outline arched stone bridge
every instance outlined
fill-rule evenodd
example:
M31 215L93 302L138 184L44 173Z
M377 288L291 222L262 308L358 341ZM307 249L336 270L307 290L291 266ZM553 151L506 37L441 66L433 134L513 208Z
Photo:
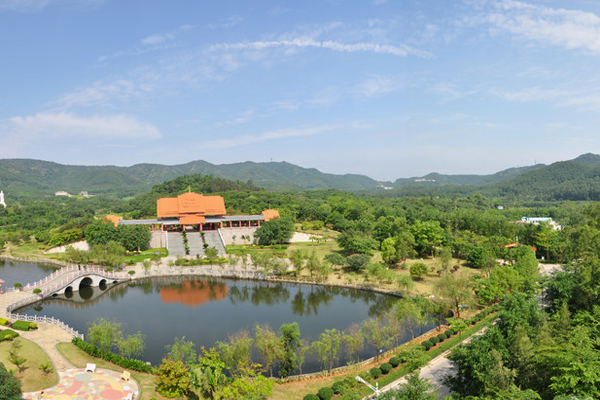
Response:
M67 293L71 291L79 291L81 287L87 286L91 286L95 287L104 285L108 286L132 279L126 273L108 272L101 268L93 267L93 268L82 266L69 266L60 269L44 279L33 284L27 285L23 290L32 291L40 288L42 297L52 296Z

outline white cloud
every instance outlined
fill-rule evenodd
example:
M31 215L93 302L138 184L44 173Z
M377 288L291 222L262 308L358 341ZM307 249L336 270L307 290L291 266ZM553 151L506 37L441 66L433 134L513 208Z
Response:
M581 49L589 51L595 54L600 54L600 17L594 13L578 10L570 10L563 8L554 8L511 0L502 0L494 3L496 11L489 13L482 20L500 29L523 37L530 40L562 47L569 49Z
M242 135L229 139L210 141L204 144L203 147L208 148L225 148L236 147L268 141L296 137L312 136L332 132L342 127L338 125L324 125L326 126L310 127L295 129L291 128L265 132L255 135Z
M50 138L81 137L90 137L133 138L156 139L161 137L159 130L154 126L139 121L133 117L123 115L82 117L67 113L39 113L32 116L10 118L13 133L20 135Z
M183 25L170 32L164 33L160 33L151 35L141 40L141 44L146 45L159 45L164 43L175 39L179 33L185 31L193 29L192 25Z
M415 55L421 57L429 57L429 53L403 45L398 46L383 44L365 42L351 43L342 43L332 40L320 41L307 38L295 38L297 39L285 40L261 41L234 43L224 43L211 46L210 50L223 50L227 51L234 50L264 50L276 48L318 48L331 50L339 52L366 52L395 55L396 56L402 56Z
M77 89L65 95L61 98L53 103L62 108L69 108L75 106L97 106L104 105L116 99L122 101L132 97L139 96L142 91L139 89L133 81L126 79L120 79L113 82L94 82L91 86Z
M403 87L403 84L400 80L385 76L377 76L368 79L365 81L357 85L352 91L366 97L372 97L397 91Z

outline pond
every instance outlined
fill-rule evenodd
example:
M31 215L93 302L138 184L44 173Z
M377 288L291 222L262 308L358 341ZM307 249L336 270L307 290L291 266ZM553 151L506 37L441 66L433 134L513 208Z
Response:
M125 335L142 331L146 336L146 349L141 359L159 365L165 353L165 346L173 343L175 338L184 337L195 344L196 352L203 346L208 349L219 341L226 341L229 336L244 330L254 335L255 326L268 324L276 331L284 323L298 322L302 337L312 343L327 329L345 330L351 325L379 315L390 309L397 297L352 289L301 284L195 277L170 277L133 281L103 290L99 288L89 288L47 300L22 308L17 312L51 316L58 318L85 335L90 322L100 317L120 322ZM307 357L302 369L304 373L320 371L320 365L311 355ZM365 359L375 355L376 349L366 343L360 358ZM253 354L253 361L262 362L258 354ZM411 339L407 331L402 341ZM345 362L345 355L341 355L340 365Z
M20 283L24 286L29 283L33 283L49 275L58 268L57 266L41 263L28 263L9 261L11 260L0 259L0 278L5 281L2 285L4 289L12 288L15 283Z

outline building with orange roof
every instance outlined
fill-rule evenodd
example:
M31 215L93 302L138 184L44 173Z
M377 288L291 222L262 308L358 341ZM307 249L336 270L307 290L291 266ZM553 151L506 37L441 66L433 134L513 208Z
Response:
M265 210L259 215L246 215L228 216L223 197L212 195L208 196L191 192L187 192L174 197L161 198L157 200L157 218L142 220L124 220L120 217L114 216L106 216L108 220L116 225L150 225L153 230L157 229L165 231L193 230L206 231L217 230L223 228L259 228L261 223L280 217L278 210L269 209Z

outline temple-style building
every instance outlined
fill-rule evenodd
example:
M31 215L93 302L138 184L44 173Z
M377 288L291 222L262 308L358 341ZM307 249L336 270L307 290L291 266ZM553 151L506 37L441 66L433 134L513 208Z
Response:
M187 192L174 197L161 198L157 200L157 218L145 220L124 220L120 217L110 215L105 218L116 225L136 225L140 224L151 225L153 230L158 229L165 231L176 231L187 230L210 231L225 228L255 228L260 227L261 222L279 218L279 211L271 209L264 210L260 215L246 215L228 216L223 197L210 195L208 196L191 192Z

